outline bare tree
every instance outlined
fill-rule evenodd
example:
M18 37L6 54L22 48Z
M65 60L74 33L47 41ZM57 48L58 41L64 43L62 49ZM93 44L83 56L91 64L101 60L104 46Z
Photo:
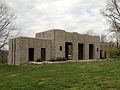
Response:
M103 43L107 42L107 36L108 35L102 34L100 36L100 41Z
M119 43L120 39L120 33L117 33L115 32L110 35L109 36L110 40L113 42L115 42L116 47L119 48L119 45L120 41Z
M15 20L16 16L9 10L5 3L0 2L0 49L4 47L8 42L8 39L14 36L15 32L16 34L15 27Z
M109 31L112 32L117 32L118 33L119 32L120 34L120 0L107 0L107 4L104 10L103 8L101 11L102 15L106 17L106 19L110 24L110 26Z
M92 35L92 36L96 36L98 34L94 32L95 31L91 29L83 33L85 34Z

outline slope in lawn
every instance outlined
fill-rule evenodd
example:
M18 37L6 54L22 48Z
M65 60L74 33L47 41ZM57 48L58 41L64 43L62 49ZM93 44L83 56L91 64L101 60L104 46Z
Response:
M82 89L89 90L106 90L104 89L112 90L116 90L120 89L120 62L116 61L100 61L98 62L76 62L60 63L44 65L39 65L31 66L33 65L23 66L12 66L5 64L1 64L0 67L0 90L5 89L3 90L8 90L12 89L16 90L20 89L34 90L62 90L66 89L71 90L78 90Z

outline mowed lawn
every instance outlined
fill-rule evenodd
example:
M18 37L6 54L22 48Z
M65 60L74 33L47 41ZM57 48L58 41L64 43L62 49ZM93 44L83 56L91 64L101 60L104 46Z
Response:
M35 65L17 66L13 66L5 64L0 64L0 90L120 90L120 62L118 61L95 61L93 62L71 62L61 63L42 65Z

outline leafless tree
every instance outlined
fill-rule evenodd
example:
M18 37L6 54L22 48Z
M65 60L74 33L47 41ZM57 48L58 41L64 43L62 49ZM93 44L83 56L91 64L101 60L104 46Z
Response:
M15 20L16 16L12 13L6 5L5 3L0 2L0 49L4 47L8 42L8 39L12 37L13 37L16 32L15 29L16 31L15 24Z
M105 34L101 34L100 37L100 41L103 43L107 42L107 36Z
M91 29L83 33L86 34L94 36L97 36L97 32L96 34L93 29Z
M120 33L120 0L107 0L107 3L105 9L102 9L101 11L102 15L106 17L106 19L110 24L109 32L110 31L111 32L115 32Z
M117 33L115 32L108 36L110 39L110 41L115 42L116 47L119 48L120 40L120 33Z

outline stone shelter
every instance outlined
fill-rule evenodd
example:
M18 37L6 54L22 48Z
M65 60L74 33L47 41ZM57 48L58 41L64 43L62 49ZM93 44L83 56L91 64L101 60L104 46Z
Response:
M50 58L65 57L69 60L81 60L96 59L100 59L100 41L100 37L98 36L92 36L85 34L79 34L75 32L67 32L63 30L55 29L47 31L38 33L37 32L35 38L27 37L20 37L14 38L9 40L9 55L8 64L17 65L19 65L27 63L30 61L35 61L39 58L41 58L43 60L50 60Z

